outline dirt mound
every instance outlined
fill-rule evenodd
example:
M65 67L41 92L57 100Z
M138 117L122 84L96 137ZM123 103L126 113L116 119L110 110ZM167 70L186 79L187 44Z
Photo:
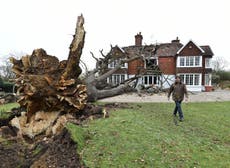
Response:
M20 137L16 128L9 125L9 122L13 117L21 115L21 109L13 109L11 115L0 122L0 167L9 168L13 168L17 167L24 168L48 168L46 167L55 168L60 168L64 167L73 168L81 168L86 167L82 161L81 158L77 152L78 147L76 143L71 139L71 135L65 127L58 135L54 136L48 137L44 134L39 135L32 139L26 136ZM118 108L132 108L126 103L109 103L98 106L93 104L87 104L85 110L78 112L80 113L72 114L73 118L68 121L79 125L87 120L95 119L109 116L108 112L111 110L114 110Z
M53 138L48 139L44 139L35 143L31 145L26 144L22 141L19 141L15 139L4 141L0 143L0 163L1 163L0 167L9 168L19 167L22 168L45 168L50 167L55 168L59 167L78 168L83 168L84 166L77 152L77 145L71 138L71 136L67 129L63 129L61 133Z

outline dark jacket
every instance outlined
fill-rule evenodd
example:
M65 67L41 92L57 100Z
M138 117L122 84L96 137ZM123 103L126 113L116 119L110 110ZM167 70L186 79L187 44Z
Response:
M181 83L175 83L171 85L168 93L168 99L170 96L172 92L172 99L175 101L183 101L184 97L185 94L186 98L188 98L188 94L187 89L185 84Z

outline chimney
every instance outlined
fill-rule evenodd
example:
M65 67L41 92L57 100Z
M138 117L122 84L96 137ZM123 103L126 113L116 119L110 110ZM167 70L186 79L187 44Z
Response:
M170 41L173 43L180 43L180 41L178 37L175 38L177 39Z
M143 36L142 37L141 32L140 32L136 35L135 36L135 46L142 46L142 42Z

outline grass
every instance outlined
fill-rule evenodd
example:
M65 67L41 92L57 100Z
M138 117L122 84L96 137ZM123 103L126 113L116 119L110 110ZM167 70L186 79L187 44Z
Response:
M78 152L81 152L83 148L85 143L86 135L83 129L81 129L83 128L72 123L67 123L66 127L71 134L71 138L76 142L77 142L78 146Z
M163 167L172 168L176 167L181 168L195 168L204 167L215 168L217 167L226 168L230 167L230 135L229 131L230 115L229 111L230 107L230 102L214 102L212 103L195 103L183 104L183 108L185 117L185 121L176 126L173 121L172 112L175 104L165 103L148 103L130 104L130 108L126 109L119 109L110 113L110 117L106 119L98 119L89 122L87 126L82 128L70 123L66 126L71 133L73 140L78 143L78 147L85 164L91 168L105 168L109 167L122 168L138 168L143 167L148 168ZM15 103L0 106L0 117L5 115L5 112L19 105ZM83 141L87 135L87 142Z
M19 107L19 104L17 103L7 103L9 104L0 105L0 118L7 118L10 114L6 112L9 112L12 108L17 107Z
M87 166L91 168L97 167L100 168L114 167L119 168L162 167L170 168L179 167L185 168L204 167L214 168L219 167L225 168L230 167L230 133L229 129L230 117L229 108L230 110L230 102L216 102L212 103L195 103L183 104L185 121L176 126L173 121L172 112L175 104L165 103L153 103L131 104L132 108L126 109L120 109L111 113L110 118L91 121L84 130L90 134L91 139L87 141L83 151L83 159Z

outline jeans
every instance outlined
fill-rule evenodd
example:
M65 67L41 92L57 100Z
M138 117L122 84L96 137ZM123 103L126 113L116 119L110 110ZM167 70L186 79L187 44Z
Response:
M174 111L174 113L172 114L176 115L178 111L179 115L179 118L182 119L183 119L183 113L181 107L181 102L183 101L175 101L175 106L176 104Z

